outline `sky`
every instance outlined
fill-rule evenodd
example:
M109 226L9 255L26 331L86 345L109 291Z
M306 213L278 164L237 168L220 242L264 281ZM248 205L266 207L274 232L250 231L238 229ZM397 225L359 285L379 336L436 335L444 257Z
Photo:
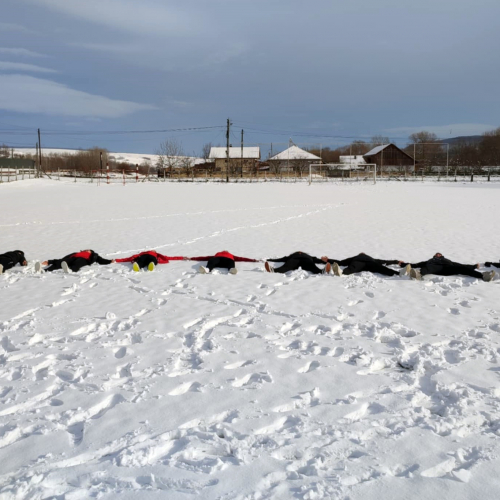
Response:
M480 134L500 126L500 68L496 57L500 49L499 0L308 0L182 0L3 0L0 22L0 142L13 147L34 147L40 127L43 147L86 148L97 146L120 152L155 153L163 140L177 140L187 154L200 155L203 144L224 145L226 120L231 119L231 144L239 146L243 129L245 145L259 145L267 151L271 142L275 151L286 148L290 139L299 146L333 147L383 134L399 145L407 145L409 134L422 130L434 132L441 138Z

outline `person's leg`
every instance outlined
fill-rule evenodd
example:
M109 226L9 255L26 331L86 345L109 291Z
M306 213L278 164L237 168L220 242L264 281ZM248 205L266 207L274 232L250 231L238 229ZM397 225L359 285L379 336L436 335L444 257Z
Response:
M314 274L321 274L323 273L322 269L318 268L311 258L303 257L300 260L299 266L304 270L310 272Z
M215 268L222 268L230 270L230 269L235 268L235 261L232 259L225 257L213 257L207 261L207 268L208 268L210 272Z
M367 264L366 262L357 261L355 260L356 261L351 261L351 262L343 271L343 275L348 275L361 272L364 270L366 270Z
M157 259L152 255L148 254L145 254L140 256L136 259L135 260L141 269L147 268L150 263L152 263L156 266L158 263Z
M82 258L73 258L71 259L67 259L66 262L73 273L74 272L78 272L81 268L89 265L89 263L86 259Z
M443 268L439 274L443 276L462 275L473 277L478 279L483 280L483 274L475 270L474 270L467 266L453 265L446 265L448 266L443 266ZM434 273L437 274L439 273Z
M296 270L300 267L300 259L296 258L291 258L286 261L283 265L279 267L274 269L275 274L276 273L285 273L289 271Z
M396 271L385 266L384 265L372 262L367 262L366 261L364 270L369 272L376 273L386 276L391 276L400 275L399 271Z
M49 272L62 269L61 268L61 265L63 261L62 259L55 259L51 260L48 260L48 267L44 270Z

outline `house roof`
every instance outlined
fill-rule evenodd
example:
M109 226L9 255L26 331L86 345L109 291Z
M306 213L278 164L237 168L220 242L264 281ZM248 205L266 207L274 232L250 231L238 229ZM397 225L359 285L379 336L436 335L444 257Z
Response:
M382 151L384 149L391 145L389 144L384 144L386 145L381 145L377 146L366 153L365 154L364 156L370 156L375 155Z
M392 146L398 150L404 155L413 160L413 157L400 148L395 145L391 143L389 144L381 145L374 148L368 152L364 155L362 156L366 157L364 158L376 155L385 149L390 146Z
M317 156L294 145L282 152L276 155L269 159L270 160L321 160L321 158Z
M243 156L241 147L229 147L229 157L233 159L245 158L246 159L260 159L260 147L243 147ZM225 159L227 156L227 147L211 147L209 157L211 159Z

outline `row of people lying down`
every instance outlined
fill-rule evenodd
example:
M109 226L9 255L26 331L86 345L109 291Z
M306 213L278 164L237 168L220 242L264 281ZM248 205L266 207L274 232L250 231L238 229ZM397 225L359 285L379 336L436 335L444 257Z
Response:
M311 256L303 252L296 252L289 255L264 261L266 272L286 273L300 268L314 274L333 274L338 276L359 273L364 271L389 276L401 275L410 277L417 280L421 280L423 276L431 274L444 276L459 275L469 276L485 281L491 281L495 276L495 271L478 272L479 264L465 264L457 263L445 258L441 253L436 253L431 259L416 263L408 263L401 260L394 260L376 259L364 253L345 259L331 259L326 256L319 258ZM124 262L131 262L133 270L137 272L141 269L147 269L152 272L157 264L166 264L172 260L206 261L206 265L199 266L199 272L208 273L217 268L227 269L232 275L237 273L235 262L259 262L259 260L236 256L226 251L219 252L211 256L188 257L178 256L165 256L153 250L142 252L126 258L116 259L105 259L92 250L88 249L70 254L60 259L54 259L35 263L35 272L61 270L76 272L83 267L96 263L102 265ZM28 265L23 251L17 250L0 255L0 273L17 265ZM500 262L485 262L486 267L494 266L500 269ZM269 262L282 262L281 266L274 268ZM401 267L400 272L389 267L389 265L397 265ZM324 266L321 269L317 264Z

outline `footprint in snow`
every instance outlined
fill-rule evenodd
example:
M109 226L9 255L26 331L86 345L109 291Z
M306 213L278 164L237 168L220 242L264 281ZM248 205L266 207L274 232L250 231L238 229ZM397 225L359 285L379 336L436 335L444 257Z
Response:
M448 308L447 311L451 314L455 315L459 315L460 313L459 309L455 308Z
M298 372L299 373L308 373L320 368L320 364L318 361L314 360L314 361L308 363L304 366L299 369Z
M203 386L200 383L196 382L187 382L174 389L168 393L169 395L173 396L177 396L182 395L188 392L202 392L201 390Z

